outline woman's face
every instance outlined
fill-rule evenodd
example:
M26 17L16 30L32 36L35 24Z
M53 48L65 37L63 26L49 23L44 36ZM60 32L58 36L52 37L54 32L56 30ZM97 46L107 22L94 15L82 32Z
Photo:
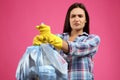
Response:
M75 8L71 11L70 16L70 24L73 32L74 29L75 31L78 30L76 31L83 30L84 27L86 22L86 18L84 10L80 8Z

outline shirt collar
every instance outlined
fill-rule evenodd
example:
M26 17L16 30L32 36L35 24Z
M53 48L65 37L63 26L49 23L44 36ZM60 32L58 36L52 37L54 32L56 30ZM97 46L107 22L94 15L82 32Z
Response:
M84 32L80 35L77 36L88 36L89 34L85 32ZM67 33L63 33L63 35L70 35Z
M88 33L84 32L80 35L77 36L88 36Z

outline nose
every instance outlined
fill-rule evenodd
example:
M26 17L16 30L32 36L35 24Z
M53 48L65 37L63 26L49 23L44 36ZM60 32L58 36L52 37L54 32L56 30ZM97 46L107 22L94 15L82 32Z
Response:
M75 19L75 21L79 21L80 20L78 16L76 16Z

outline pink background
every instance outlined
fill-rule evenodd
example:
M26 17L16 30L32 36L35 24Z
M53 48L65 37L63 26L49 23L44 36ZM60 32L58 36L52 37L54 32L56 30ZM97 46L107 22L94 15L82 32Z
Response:
M75 2L81 2L85 4L88 10L90 16L90 20L91 24L90 23L91 32L100 36L101 40L100 46L98 51L94 59L95 63L94 70L95 76L95 80L119 80L120 76L120 65L119 61L120 57L120 38L119 34L120 24L120 4L120 0L0 0L0 51L0 79L5 80L15 80L15 74L18 63L20 59L25 51L27 46L31 46L32 44L32 40L35 35L40 33L35 29L36 25L41 23L42 22L43 22L50 25L53 33L61 33L63 28L64 21L67 10L70 5Z

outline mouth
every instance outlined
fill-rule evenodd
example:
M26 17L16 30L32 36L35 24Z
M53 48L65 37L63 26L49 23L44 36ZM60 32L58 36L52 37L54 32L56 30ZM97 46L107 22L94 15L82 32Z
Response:
M78 23L74 23L75 26L79 26L81 24Z

